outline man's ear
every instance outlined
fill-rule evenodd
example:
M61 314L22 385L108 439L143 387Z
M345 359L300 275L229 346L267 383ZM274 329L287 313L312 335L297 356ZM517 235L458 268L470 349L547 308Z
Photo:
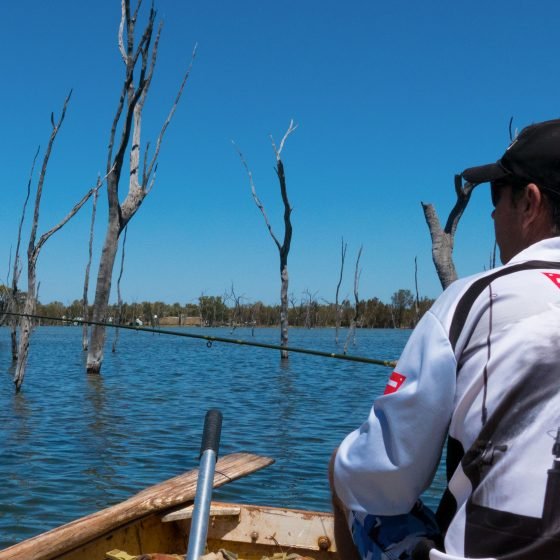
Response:
M528 224L533 223L535 219L539 217L544 208L544 202L542 193L536 184L530 182L526 187L524 196L522 201L526 219Z

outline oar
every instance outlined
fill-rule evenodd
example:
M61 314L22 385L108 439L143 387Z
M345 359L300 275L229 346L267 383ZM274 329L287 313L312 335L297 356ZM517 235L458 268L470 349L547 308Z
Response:
M205 549L209 520L209 515L215 467L218 453L222 421L222 413L215 408L206 412L200 456L200 464L190 532L186 560L198 560L203 554Z

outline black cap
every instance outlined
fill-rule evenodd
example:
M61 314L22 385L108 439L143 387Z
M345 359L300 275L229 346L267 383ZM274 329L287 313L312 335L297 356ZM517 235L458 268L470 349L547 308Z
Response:
M542 188L560 194L560 118L531 125L523 129L510 145L500 160L495 163L466 169L461 176L470 183L477 184L515 177L533 182Z

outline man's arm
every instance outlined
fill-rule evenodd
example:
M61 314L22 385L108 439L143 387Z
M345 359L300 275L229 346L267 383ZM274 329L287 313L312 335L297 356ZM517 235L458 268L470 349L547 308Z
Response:
M455 389L456 367L455 357L444 328L436 316L428 311L411 335L383 396L376 399L366 422L358 429L348 435L342 443L333 461L333 489L345 508L377 515L395 515L408 513L420 495L430 484L438 464L453 409Z

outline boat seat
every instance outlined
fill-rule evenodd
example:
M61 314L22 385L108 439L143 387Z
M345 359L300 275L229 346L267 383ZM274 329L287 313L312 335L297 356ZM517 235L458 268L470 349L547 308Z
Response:
M124 551L115 549L106 553L105 560L184 560L184 555L175 555L155 553L151 554L131 555Z
M220 505L210 505L209 517L239 516L241 511L240 507ZM182 508L162 516L161 520L164 522L169 522L181 520L191 519L194 511L194 505L187 506L189 507Z

